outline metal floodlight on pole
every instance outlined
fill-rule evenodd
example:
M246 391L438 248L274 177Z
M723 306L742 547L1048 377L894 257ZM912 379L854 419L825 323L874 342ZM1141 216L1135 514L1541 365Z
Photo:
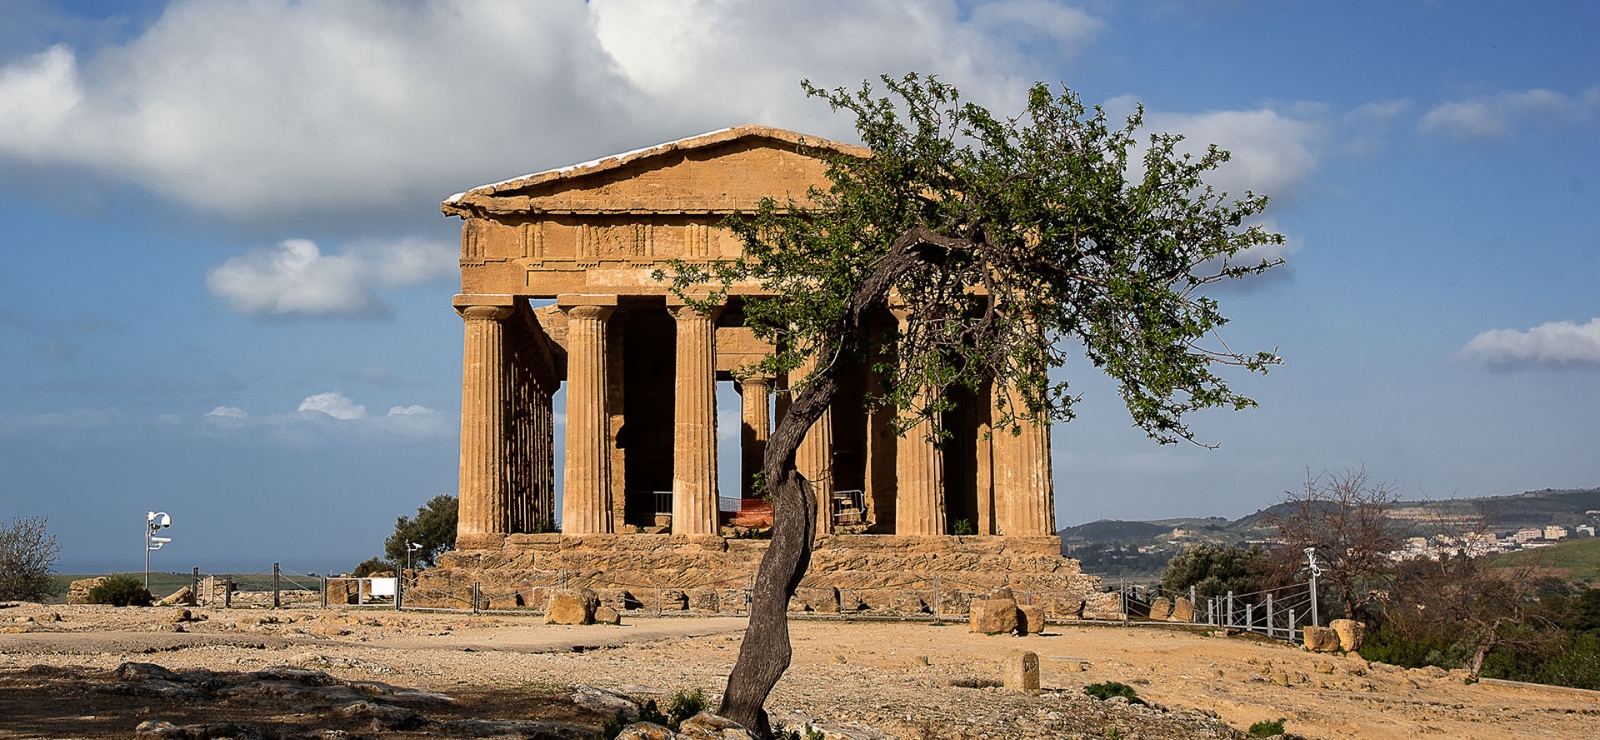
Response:
M1303 551L1307 557L1310 574L1310 603L1312 614L1312 625L1320 627L1318 608L1317 579L1322 573L1316 559L1314 547L1306 547Z
M154 536L157 531L171 526L171 518L167 513L148 510L145 529L145 562L144 587L148 592L149 584L150 560L149 552L161 549L164 545L171 542L171 538Z
M406 570L412 570L412 553L423 548L421 544L409 541L406 542L407 558Z

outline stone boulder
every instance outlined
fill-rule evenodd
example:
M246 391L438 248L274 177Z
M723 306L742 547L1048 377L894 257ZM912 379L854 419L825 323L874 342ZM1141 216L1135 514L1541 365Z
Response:
M88 604L88 592L104 581L106 577L95 577L73 581L69 584L68 599L68 604Z
M186 586L154 603L157 606L172 606L180 604L195 605L195 599L192 587Z
M702 712L683 721L680 725L677 737L683 740L753 740L754 736L737 723L709 712Z
M837 614L839 610L839 595L837 589L831 586L818 588L812 587L798 587L791 603L797 602L801 604L803 608L809 608L812 612L820 614Z
M1152 601L1148 616L1152 621L1167 621L1172 611L1172 604L1171 600L1164 596L1158 597Z
M1122 594L1113 592L1091 594L1087 597L1084 604L1082 614L1084 619L1119 621L1124 618L1122 607Z
M1013 634L1018 628L1018 610L1015 602L1009 599L972 600L969 610L970 618L969 623L971 632L987 634Z
M1355 652L1360 648L1364 641L1366 627L1364 623L1348 619L1334 619L1328 625L1338 636L1340 650L1347 652Z
M617 736L616 740L675 740L678 736L670 729L661 725L647 722L641 722L626 726Z
M1185 597L1179 597L1174 600L1172 611L1167 621L1176 622L1193 623L1195 616L1195 608L1193 603Z
M1305 626L1302 630L1304 647L1309 652L1327 653L1337 652L1340 646L1338 634L1332 628L1309 626Z
M1023 635L1040 634L1045 630L1045 605L1031 604L1029 605L1017 605L1018 617L1018 632Z
M717 589L690 589L687 593L689 611L708 613L715 613L719 611L718 594Z
M596 593L589 589L568 589L553 591L546 606L545 621L550 624L579 625L594 624L595 614L599 606L599 599Z
M659 609L664 612L669 611L685 611L688 607L688 595L682 590L669 589L660 591Z
M619 625L621 621L621 615L617 610L607 605L602 605L596 608L594 616L594 622L598 624Z
M1027 651L1012 651L1001 663L1002 682L1005 688L1019 691L1036 692L1040 690L1040 663L1036 653Z

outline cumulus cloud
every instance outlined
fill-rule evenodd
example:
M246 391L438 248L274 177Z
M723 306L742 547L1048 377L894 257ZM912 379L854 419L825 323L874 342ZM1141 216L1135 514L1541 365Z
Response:
M1463 353L1495 367L1600 365L1600 317L1581 325L1568 320L1549 322L1525 331L1502 329L1487 331L1476 336L1463 347Z
M296 316L387 317L390 309L374 289L403 287L451 277L456 266L456 251L448 245L412 239L395 243L359 245L336 255L325 255L312 240L289 239L272 248L258 249L231 259L207 272L207 287L213 295L224 300L233 311L249 315L269 317Z
M415 416L435 413L434 410L420 405L410 405L406 406L397 406L391 407L387 413L387 417L406 416Z
M218 406L204 416L209 418L232 419L243 419L248 417L248 413L243 409L238 407L222 406Z
M414 212L419 203L477 184L738 123L767 122L824 135L849 135L844 121L797 90L802 75L824 85L853 85L884 71L935 70L982 101L1016 107L1025 83L1041 74L1039 48L1059 56L1091 41L1104 24L1083 10L1047 0L1006 0L974 6L913 0L827 0L796 9L757 0L609 0L520 3L474 0L392 4L375 0L267 0L249 3L195 0L170 3L156 20L127 42L84 53L61 45L0 67L0 159L73 166L146 188L181 204L243 220L273 220L287 215Z
M1516 127L1536 122L1547 124L1570 124L1590 120L1600 108L1600 86L1595 86L1571 96L1549 90L1503 91L1493 95L1442 103L1434 106L1419 120L1418 127L1422 133L1442 133L1457 141L1502 139L1509 136Z
M302 401L297 410L303 412L317 412L339 420L346 421L361 419L365 416L366 410L364 406L355 403L341 393L337 392L326 392L307 397Z

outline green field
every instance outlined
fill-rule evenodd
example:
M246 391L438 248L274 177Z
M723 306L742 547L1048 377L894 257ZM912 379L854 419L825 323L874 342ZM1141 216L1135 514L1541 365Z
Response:
M1550 547L1527 550L1494 556L1492 563L1493 567L1510 568L1533 568L1555 572L1569 582L1587 584L1600 584L1600 538L1586 538L1559 543Z

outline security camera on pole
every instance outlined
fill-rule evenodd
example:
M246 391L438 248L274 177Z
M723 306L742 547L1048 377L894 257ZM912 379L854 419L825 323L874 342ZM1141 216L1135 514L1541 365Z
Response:
M412 553L423 548L422 545L414 542L406 541L407 561L406 570L412 570Z
M164 528L170 527L171 521L170 517L166 512L147 511L147 517L145 531L145 570L144 585L147 592L149 585L150 559L149 552L161 549L164 545L171 542L171 538L155 536L155 533Z

